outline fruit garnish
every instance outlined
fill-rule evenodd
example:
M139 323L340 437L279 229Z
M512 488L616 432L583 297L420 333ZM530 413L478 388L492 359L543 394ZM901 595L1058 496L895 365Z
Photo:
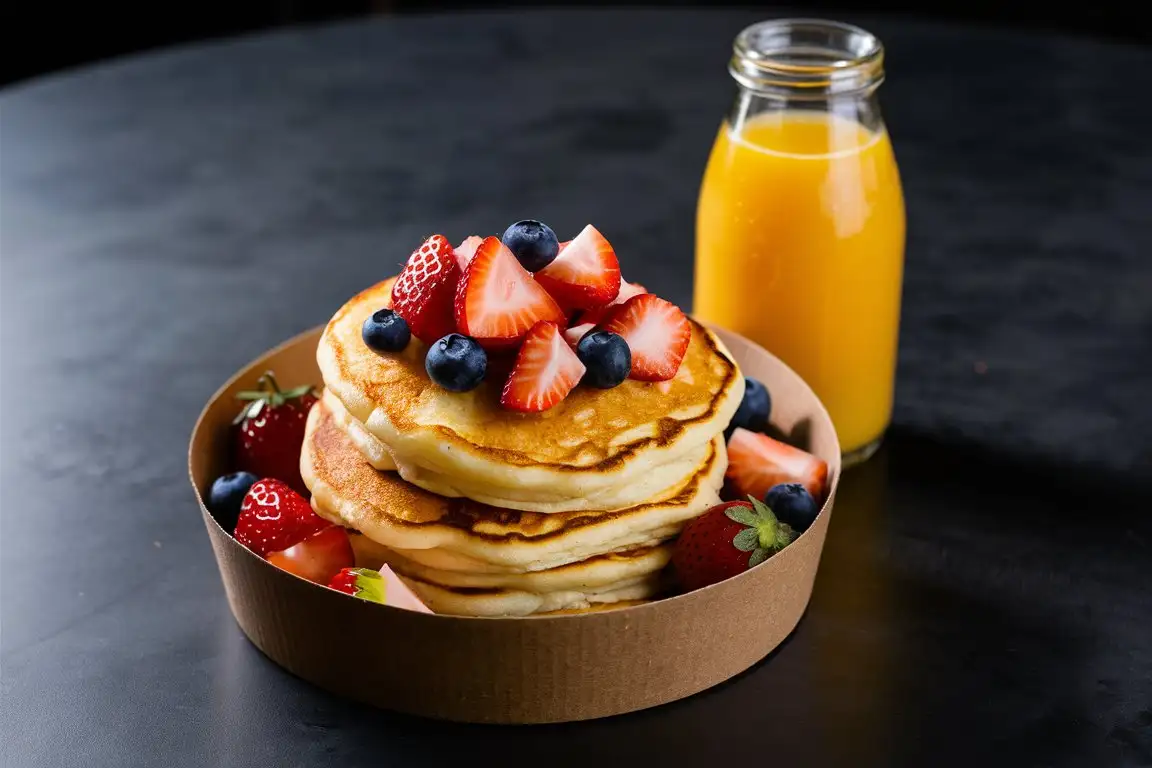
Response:
M488 237L480 245L461 281L455 300L455 317L459 332L475 339L485 348L494 349L514 347L538 321L563 323L566 317L560 307L520 264L507 247L494 237Z
M315 514L309 503L282 481L266 477L253 484L244 498L233 536L238 542L260 556L287 549L333 524Z
M806 531L814 521L819 512L819 506L807 489L801 483L782 483L772 487L765 496L765 504L772 509L778 520L787 524L798 533Z
M556 235L550 227L536 220L523 220L513 224L507 228L501 239L504 244L528 272L537 272L549 266L557 256L559 247Z
M400 315L389 309L380 309L364 320L362 328L362 339L371 350L382 353L393 353L401 351L407 347L411 338L411 333L408 324Z
M737 427L728 443L729 466L725 477L737 494L763 498L772 487L782 483L801 483L815 500L822 500L828 474L827 464L818 457L765 435Z
M631 351L632 367L629 378L646 381L664 381L674 378L686 353L692 334L691 325L681 310L673 304L652 294L640 294L633 297L612 312L600 328L622 336Z
M453 392L464 392L475 388L483 381L487 368L487 353L474 339L453 332L431 344L425 359L425 368L431 380L443 388Z
M561 305L576 308L590 309L607 305L618 295L621 285L620 266L612 246L593 225L587 225L563 250L549 265L536 273L535 278Z
M684 590L694 590L728 579L758 565L789 544L796 537L791 528L777 520L771 509L758 499L752 498L748 501L741 500L723 503L712 507L703 514L689 522L676 541L671 560L677 578Z
M208 494L207 507L221 527L229 531L235 528L244 498L253 484L260 479L250 472L236 472L218 477L213 481Z
M637 295L648 293L647 289L642 285L621 280L620 289L615 299L606 306L585 311L577 320L581 323L599 324L617 307Z
M771 407L771 398L765 386L759 380L746 376L744 394L741 402L731 421L728 429L729 433L736 428L742 428L756 432L764 432L768 426Z
M270 553L267 557L268 562L282 569L315 583L327 586L342 569L354 565L355 557L346 531L340 526L333 525L283 550Z
M623 382L631 372L631 352L625 340L620 336L609 331L600 330L589 333L580 340L576 348L577 356L587 369L581 382L602 389L612 388Z
M467 267L484 238L477 235L471 235L453 249L457 262L462 274Z
M238 392L236 398L246 403L234 422L238 427L235 438L234 463L238 470L249 472L261 478L276 478L285 482L299 493L308 493L300 474L299 465L307 414L317 399L312 385L303 385L285 391L281 390L273 373L269 370L258 379L259 390Z
M425 613L432 613L415 595L408 586L401 581L389 567L383 566L380 571L359 567L342 569L327 585L331 588L364 600Z
M453 307L457 288L461 278L461 271L454 251L445 236L436 234L430 237L410 256L404 268L394 283L392 291L392 309L406 321L413 335L428 344L456 330Z
M581 323L568 328L564 332L564 337L566 341L571 347L576 348L580 341L586 334L594 329L595 325L591 323Z
M525 412L541 412L554 406L566 397L579 382L587 369L564 339L561 326L553 322L544 321L536 324L526 336L518 354L511 374L504 387L501 397L501 405L507 409Z

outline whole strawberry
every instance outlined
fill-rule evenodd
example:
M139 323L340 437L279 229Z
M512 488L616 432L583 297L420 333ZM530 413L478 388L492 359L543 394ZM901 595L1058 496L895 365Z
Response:
M282 392L272 372L268 371L259 380L260 390L240 392L236 397L247 403L236 419L237 431L234 457L237 470L249 472L261 478L275 478L283 481L298 493L307 496L309 492L302 479L299 468L300 456L308 413L317 398L312 385L304 385Z
M750 496L748 501L734 501L716 505L688 524L677 541L672 558L672 564L681 585L687 592L725 580L757 565L785 547L796 537L790 526L778 521L772 511L764 503Z

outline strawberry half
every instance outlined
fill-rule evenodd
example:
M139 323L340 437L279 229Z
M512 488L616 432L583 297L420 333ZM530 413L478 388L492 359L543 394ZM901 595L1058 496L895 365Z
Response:
M726 477L734 492L742 496L750 495L762 499L770 488L781 483L801 483L818 503L822 501L828 475L828 466L823 460L804 451L776 440L768 436L737 427L728 443L729 464Z
M576 348L583 336L595 328L594 324L582 322L565 330L563 335L566 341L571 347Z
M691 325L681 310L673 304L652 294L645 293L633 297L612 312L601 327L623 337L631 350L632 366L629 378L646 381L665 381L674 378L686 353L692 334Z
M625 303L634 296L648 293L647 289L642 285L621 280L620 289L615 299L607 306L587 311L580 316L579 321L583 323L600 324L616 307Z
M471 235L453 249L457 262L462 274L466 269L483 239L477 235Z
M354 566L355 556L346 531L341 526L331 525L323 530L283 550L270 553L267 557L268 562L283 570L305 579L326 586L344 568Z
M455 331L454 301L461 274L457 256L444 235L432 235L409 258L403 270L394 283L391 296L393 310L407 322L412 334L428 345Z
M500 349L514 347L536 323L543 321L564 323L566 319L560 307L520 264L508 248L497 237L488 237L482 241L463 276L455 297L455 320L459 332L474 338L487 349Z
M607 305L618 295L621 283L619 262L611 245L593 225L587 225L573 240L568 241L549 265L535 274L536 279L561 305L576 308L590 309Z
M525 412L540 412L555 406L576 386L585 373L586 368L564 338L561 326L553 322L540 322L533 327L524 340L511 374L504 387L501 398L501 405L507 409Z
M333 525L317 515L307 501L282 481L274 479L263 479L252 485L243 501L234 536L238 542L262 557L287 549Z

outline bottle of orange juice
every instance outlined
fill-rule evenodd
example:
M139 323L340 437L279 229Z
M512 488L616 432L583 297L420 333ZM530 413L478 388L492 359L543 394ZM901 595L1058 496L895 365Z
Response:
M694 308L697 317L743 334L779 356L813 387L836 425L846 464L865 460L876 450L891 419L905 239L905 213L897 165L877 103L877 90L883 79L883 47L875 36L851 25L817 20L782 20L757 23L737 36L729 69L739 86L736 102L721 126L706 169L698 202Z

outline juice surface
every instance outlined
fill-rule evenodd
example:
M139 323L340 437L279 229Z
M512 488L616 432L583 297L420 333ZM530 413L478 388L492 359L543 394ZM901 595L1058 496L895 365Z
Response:
M902 279L905 225L902 191L888 133L871 131L856 121L824 112L783 111L754 117L734 136L728 124L722 125L708 162L698 204L694 312L702 319L741 333L780 357L811 385L831 415L846 455L881 437L891 418Z

